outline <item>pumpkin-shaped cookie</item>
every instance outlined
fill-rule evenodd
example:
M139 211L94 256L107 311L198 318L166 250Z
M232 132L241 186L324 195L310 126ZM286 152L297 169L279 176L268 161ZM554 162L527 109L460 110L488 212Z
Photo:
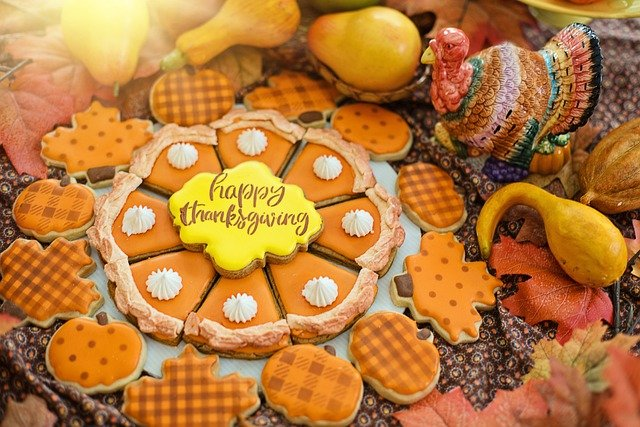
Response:
M76 387L86 394L107 392L119 389L139 376L146 359L146 344L140 332L128 323L120 321L110 321L105 313L99 313L95 319L84 317L73 319L61 326L53 335L46 349L46 362L49 372L59 381Z

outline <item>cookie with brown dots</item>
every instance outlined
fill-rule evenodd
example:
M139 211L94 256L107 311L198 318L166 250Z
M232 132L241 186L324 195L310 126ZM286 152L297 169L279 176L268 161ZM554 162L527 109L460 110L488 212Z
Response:
M336 110L331 119L331 126L339 132L345 140L362 145L369 153L372 160L379 161L399 160L405 157L411 147L413 139L410 127L401 116L376 104L364 103L353 103L341 107Z
M392 302L401 307L408 307L417 322L429 322L440 335L451 344L457 344L476 341L479 337L479 329L483 319L477 310L489 310L495 306L495 292L502 286L502 282L488 273L485 262L465 262L464 257L464 246L457 241L451 232L443 234L430 231L421 238L420 253L406 257L404 264L406 272L392 278L390 290Z
M127 322L110 320L105 312L97 314L96 319L85 317L75 318L62 325L53 335L46 349L46 364L49 371L58 381L75 387L87 394L110 392L121 388L139 377L146 359L146 343L141 333Z

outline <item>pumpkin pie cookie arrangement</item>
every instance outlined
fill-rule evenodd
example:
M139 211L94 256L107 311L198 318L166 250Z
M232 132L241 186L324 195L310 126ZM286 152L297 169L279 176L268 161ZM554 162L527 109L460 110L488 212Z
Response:
M274 110L235 110L207 126L182 127L168 124L156 133L153 139L134 153L130 172L116 175L112 191L97 199L95 224L86 232L105 262L110 291L118 309L147 334L163 343L176 344L183 338L201 350L241 358L261 358L293 343L316 343L326 341L347 329L371 306L377 292L377 277L386 272L405 236L399 221L400 203L375 182L365 150L341 139L337 131L301 128Z

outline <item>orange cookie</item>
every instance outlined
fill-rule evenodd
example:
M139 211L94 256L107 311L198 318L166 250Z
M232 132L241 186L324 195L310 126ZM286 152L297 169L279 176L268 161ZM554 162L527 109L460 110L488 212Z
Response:
M442 169L432 164L419 162L401 167L397 179L396 186L399 198L408 217L424 231L436 231L441 232L458 230L466 220L467 214L462 197L456 192L452 178Z
M83 236L87 228L93 224L95 195L91 189L78 183L67 175L61 180L49 179L37 181L31 184L19 194L14 203L12 212L14 220L22 232L43 242L49 242L58 237L64 237L72 240Z
M235 94L232 82L223 74L217 71L209 69L204 69L194 72L187 68L184 68L164 74L156 81L150 90L150 106L153 116L161 123L175 123L182 126L190 126L198 124L206 124L221 117L231 109L235 102Z
M457 241L451 232L443 234L428 232L421 239L420 253L405 258L405 273L393 277L390 288L391 298L396 305L409 308L415 320L419 322L429 322L438 333L451 344L477 341L479 335L479 329L483 319L476 309L488 310L496 306L494 293L503 283L488 273L485 262L465 262L464 257L464 246Z
M117 171L128 169L133 150L143 145L152 138L152 123L146 120L132 119L121 122L119 109L115 108L105 108L95 100L87 110L73 115L71 128L59 127L43 137L41 155L46 164L64 168L68 174L76 178L86 178L89 186L96 187L109 185Z
M376 104L364 103L355 103L342 106L336 110L331 119L331 126L339 132L345 140L362 145L369 153L373 161L380 161L398 160L405 157L411 147L413 139L409 126L401 116Z
M46 362L49 372L59 381L76 387L87 394L108 392L122 388L140 375L146 358L146 344L141 333L127 322L110 320L105 312L100 312L95 319L84 317L72 319L63 325L54 333L46 349Z
M14 303L25 313L29 322L42 327L49 327L57 318L66 319L91 314L102 305L103 299L94 282L84 278L95 270L96 264L89 255L91 250L87 240L80 240L71 242L62 237L55 239L45 250L36 240L16 239L0 256L0 273L2 277L0 284L0 296Z
M337 90L324 80L314 80L305 74L287 71L269 78L268 83L270 87L258 87L244 97L244 103L247 108L252 110L267 109L274 109L278 111L288 119L297 122L304 127L322 127L325 123L328 116L336 107L336 102L342 97Z
M354 419L363 395L363 385L361 376L350 363L331 354L327 351L309 344L303 344L286 348L276 353L267 361L262 372L261 380L268 405L285 416L290 422L314 426L345 426Z
M257 385L254 379L242 377L235 373L222 377L217 377L218 365L218 355L202 356L191 345L187 345L179 358L165 360L162 367L163 377L159 379L144 377L130 384L125 388L123 412L141 425L176 427L174 426L232 426L242 419L252 414L261 405L257 392Z
M432 344L433 334L427 329L418 330L416 322L400 313L390 312L378 312L363 318L356 323L351 331L348 349L349 357L362 375L363 379L385 398L400 404L411 404L429 394L438 381L440 373L440 358L437 348Z

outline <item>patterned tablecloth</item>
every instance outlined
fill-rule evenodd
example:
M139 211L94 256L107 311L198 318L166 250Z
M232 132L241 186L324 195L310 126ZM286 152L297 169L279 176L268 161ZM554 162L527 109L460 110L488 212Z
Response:
M522 384L521 378L531 367L530 353L534 344L543 337L554 337L556 325L549 321L532 327L502 307L500 300L515 292L515 283L507 283L499 294L497 308L484 313L479 340L475 343L452 346L436 335L435 344L439 350L443 371L436 389L444 393L458 385L475 408L482 408L490 402L498 389L513 389ZM52 334L63 322L56 322L51 328L19 327L0 337L0 420L10 399L21 401L30 393L43 398L62 424L73 425L131 424L118 410L122 403L122 392L90 397L55 381L47 371L44 360L45 348ZM600 38L604 58L603 87L599 104L591 120L592 125L602 127L602 134L633 117L640 116L640 19L628 20L594 20L591 25ZM456 157L429 141L437 116L432 107L423 101L427 95L427 88L422 88L412 101L393 103L390 107L404 116L412 127L415 142L405 160L391 163L396 170L402 165L419 161L434 163L447 171L465 192L465 201L468 217L464 225L455 235L464 244L468 261L480 259L475 233L475 223L483 202L497 187L471 163ZM0 252L21 235L11 217L11 208L16 195L34 180L31 176L17 175L0 147ZM399 423L390 415L402 407L380 397L366 385L364 397L354 425L395 425ZM640 326L627 316L630 307L639 312L640 280L627 272L623 277L621 288L621 328L639 334ZM248 421L259 426L287 425L287 421L264 404ZM610 217L626 237L633 237L632 219L639 219L640 211L632 211ZM527 31L526 35L535 46L541 46L554 33L550 29L536 28ZM502 222L500 233L516 236L522 221ZM50 169L50 176L59 177L61 171Z

